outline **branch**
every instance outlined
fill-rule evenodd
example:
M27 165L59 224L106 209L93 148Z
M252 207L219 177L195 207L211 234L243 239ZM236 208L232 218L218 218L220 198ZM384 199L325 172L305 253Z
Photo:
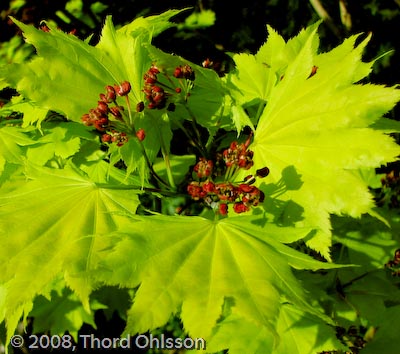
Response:
M335 24L333 20L329 14L325 9L319 0L309 0L310 3L320 18L324 20L333 33L339 38L341 38L341 34L339 29Z

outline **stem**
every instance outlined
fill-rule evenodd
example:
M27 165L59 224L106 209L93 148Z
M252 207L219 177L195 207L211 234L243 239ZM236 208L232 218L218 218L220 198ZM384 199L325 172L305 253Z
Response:
M228 167L225 174L225 180L228 181L232 181L232 177L237 175L238 170L237 166L232 165Z
M169 183L172 189L175 190L176 188L173 177L170 163L169 154L165 145L165 141L164 140L161 132L159 132L161 145L161 150L164 160L166 167L167 175Z
M128 110L129 124L134 130L133 120L132 116L130 103L128 95L126 95L125 98L127 104Z
M329 14L325 9L319 0L309 0L310 3L320 18L323 19L334 34L336 36L339 38L341 37L340 32L340 31L337 27Z
M152 176L160 183L168 188L171 186L166 182L157 174L153 168L152 164L149 159L144 147L143 142L138 139L141 150L142 153L146 161L146 163L149 169ZM135 132L133 125L132 127L135 135L136 137L136 130Z
M159 86L163 87L173 92L175 92L175 88L174 88L163 83L157 80L156 83L160 85ZM172 84L172 81L171 82Z
M114 190L136 190L143 191L151 193L155 193L170 196L176 196L183 195L185 194L180 194L176 192L165 190L155 188L145 187L141 187L134 185L112 185L104 183L95 183L98 188Z
M203 149L193 138L189 133L187 130L181 123L178 119L175 119L174 121L179 127L183 132L188 139L190 144L199 150L203 157L205 157L205 154L203 153Z
M199 131L197 127L197 121L194 114L193 113L190 109L187 104L187 102L185 102L184 106L189 114L191 118L191 123L195 134L198 141L198 143L196 144L199 148L199 149L203 156L204 157L206 156L204 147L201 143L201 136Z
M368 271L356 277L344 284L342 284L342 289L346 288L346 287L350 286L355 282L362 279L363 278L368 275L372 274L372 273L380 271L380 269L374 269L369 271Z
M147 154L144 146L142 141L138 138L136 134L136 130L134 125L132 116L131 112L131 108L129 98L128 96L125 96L126 101L128 109L129 123L131 129L133 133L137 139L143 156L144 156L146 163L152 175L158 182L167 187L170 187L169 184L164 181L154 170L151 162Z

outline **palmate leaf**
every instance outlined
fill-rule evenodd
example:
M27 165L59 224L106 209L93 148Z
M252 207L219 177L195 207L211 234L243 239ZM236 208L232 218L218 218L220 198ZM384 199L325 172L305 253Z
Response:
M86 310L89 310L88 296L92 290L93 284L90 279L90 275L99 262L99 252L112 246L113 239L104 236L120 227L126 219L119 214L134 213L139 203L136 191L105 189L99 187L76 169L67 165L64 169L57 170L40 167L28 166L26 173L28 180L23 184L10 184L2 188L0 200L0 259L0 282L5 289L5 295L0 312L5 314L8 330L8 338L12 334L23 313L28 314L31 308L34 297L46 291L46 285L58 276L64 277L67 285L78 295Z
M135 295L134 304L128 313L127 332L131 333L142 332L161 326L166 323L171 314L181 309L181 318L185 328L191 336L208 338L222 313L222 307L226 299L233 299L232 312L250 321L264 327L268 331L276 335L274 324L279 313L281 295L285 296L298 307L329 321L318 309L310 305L310 300L292 273L290 266L300 269L334 268L339 266L319 262L281 243L294 241L304 237L309 233L310 228L281 228L269 223L265 227L257 226L254 218L239 217L213 221L200 217L171 217L161 216L135 217L132 225L112 235L120 240L116 247L102 260L101 271L96 273L98 280L110 285L118 284L129 287L140 286Z
M143 75L151 63L143 44L150 43L152 36L171 26L170 18L181 11L175 10L147 19L139 18L116 32L110 17L107 17L98 45L94 47L76 37L51 27L50 32L44 32L14 19L15 23L22 29L27 42L33 44L37 50L38 56L28 64L6 66L0 71L8 82L26 97L32 100L41 107L64 113L71 120L80 121L81 116L96 105L100 93L104 91L105 85L112 85L126 80L130 81L133 88L132 93L135 103L142 101L143 93L141 92Z
M14 64L0 68L0 75L5 77L10 86L14 87L36 107L42 110L51 110L63 114L72 121L81 122L81 117L91 109L96 107L100 92L104 93L106 85L112 85L127 81L131 83L132 89L129 95L132 117L136 125L136 129L151 126L146 132L147 139L143 143L151 160L156 156L160 148L158 126L142 113L137 113L135 109L136 104L144 100L143 85L143 76L152 63L144 44L150 44L153 36L174 25L168 20L173 16L181 12L181 10L172 10L160 15L147 18L139 18L118 30L115 29L110 16L106 18L99 43L95 47L69 34L63 32L49 25L50 31L44 32L33 27L14 20L23 31L26 41L34 45L37 51L37 55L31 62L22 64ZM146 164L136 162L141 154L141 150L137 144L131 144L129 151L115 152L111 159L123 159L128 168L128 173L138 169L142 176L146 175ZM122 98L120 104L124 106L127 112L128 106ZM36 119L29 118L30 123Z
M300 45L293 53L293 57L282 73L281 78L270 92L267 104L259 120L255 133L254 142L250 148L254 153L255 169L266 166L270 168L270 181L277 183L281 177L282 171L289 166L295 169L302 182L301 188L286 191L278 197L282 200L290 200L304 208L304 217L303 224L316 228L319 232L307 242L329 259L330 229L329 213L347 214L355 218L370 211L374 204L365 182L355 171L362 168L373 168L395 160L400 153L400 147L388 136L369 127L400 100L400 90L371 84L354 84L370 72L372 63L361 63L361 53L368 41L369 37L354 48L354 44L358 36L351 37L338 47L330 52L318 55L316 46L317 38L315 25L312 31L302 31ZM266 76L253 78L253 80L268 80ZM311 75L313 66L317 67L315 75ZM272 53L267 59L274 61ZM276 33L271 38L276 42Z
M289 304L283 304L281 307L279 317L276 324L276 329L280 336L279 341L274 343L274 337L263 327L247 321L238 316L230 315L223 319L217 327L217 331L207 343L207 349L211 352L215 352L229 348L229 354L236 354L247 353L262 354L266 353L275 354L313 354L325 351L331 351L341 349L346 350L347 348L337 340L334 327L328 325L317 318L308 314Z

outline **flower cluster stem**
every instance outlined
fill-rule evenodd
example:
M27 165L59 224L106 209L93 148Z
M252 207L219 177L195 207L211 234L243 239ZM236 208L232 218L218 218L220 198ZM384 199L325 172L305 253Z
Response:
M144 157L151 174L158 182L167 187L171 186L166 182L156 173L150 160L147 154L144 146L142 141L138 138L137 137L142 154ZM128 113L130 126L134 135L136 136L136 130L134 125L133 120L129 98L128 96L125 96L126 101L128 110Z

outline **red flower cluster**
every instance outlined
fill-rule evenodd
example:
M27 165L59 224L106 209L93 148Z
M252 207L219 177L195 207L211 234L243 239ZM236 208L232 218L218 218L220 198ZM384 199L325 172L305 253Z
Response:
M269 174L269 168L265 167L257 170L255 175L250 175L245 178L243 182L239 183L231 182L234 180L235 172L239 169L249 169L253 164L253 152L248 149L252 135L252 133L244 143L232 142L228 148L218 153L215 161L202 157L198 161L193 168L193 179L198 179L189 183L186 190L193 200L197 201L201 200L214 209L217 209L220 214L225 215L227 212L229 203L233 203L233 208L236 213L240 213L248 211L252 206L256 206L264 200L264 195L262 191L253 185L257 177L263 178ZM225 180L221 182L217 182L224 175Z
M109 133L103 134L101 140L105 143L115 143L118 145L116 146L121 146L125 144L128 140L126 133L122 132L118 132L114 130L111 130Z
M161 109L167 107L167 97L181 93L184 86L180 80L179 84L183 87L171 87L165 83L161 83L158 79L158 74L160 74L160 69L153 64L143 77L144 81L144 86L143 91L148 102L147 107L150 109ZM173 76L178 79L185 79L191 81L195 80L195 74L193 69L188 65L185 65L176 67L173 73ZM167 108L169 110L174 110L174 103L170 103ZM166 80L170 83L172 83L171 77L165 74ZM187 98L190 94L186 93Z
M173 74L173 76L176 78L183 78L192 81L194 81L195 77L195 75L194 71L189 65L185 64L185 65L176 67Z
M84 114L81 119L86 126L94 126L99 131L108 133L103 134L101 138L102 142L107 143L116 143L119 147L129 140L126 133L117 131L112 128L113 126L109 118L122 121L123 119L122 115L125 107L117 105L117 97L127 96L131 89L131 85L127 80L119 84L115 84L114 86L109 85L105 86L106 92L99 95L100 99L97 103L97 107L89 110L89 113ZM144 138L144 132L142 132L140 136ZM115 105L110 106L111 102Z
M202 178L209 177L212 173L214 164L212 160L206 160L208 159L202 157L196 165L194 166L193 171L197 173L198 178Z
M236 213L248 212L252 206L256 206L264 200L264 194L261 190L254 186L243 183L238 185L228 182L215 183L209 180L203 182L192 181L187 188L188 194L195 200L202 200L212 207L218 205L219 214L226 215L228 208L228 203L233 203L233 208Z
M157 85L158 81L157 80L157 76L160 72L158 68L154 64L144 75L144 80L145 84L143 90L146 96L146 98L149 102L148 104L148 108L153 109L155 108L160 109L164 108L166 104L166 95L165 91L161 86Z
M224 161L227 167L236 166L245 170L249 169L254 165L252 160L253 156L253 151L247 149L250 144L251 135L245 143L240 144L235 141L231 143L229 148L223 151L222 156Z
M109 126L109 114L113 115L115 118L120 120L122 117L121 111L123 111L123 106L117 106L109 107L110 103L116 103L116 96L125 96L130 92L131 88L130 83L125 81L119 85L109 86L111 85L106 86L106 93L100 93L100 99L98 102L97 107L89 110L89 113L84 114L81 119L85 125L90 126L94 126L98 131L104 132Z

